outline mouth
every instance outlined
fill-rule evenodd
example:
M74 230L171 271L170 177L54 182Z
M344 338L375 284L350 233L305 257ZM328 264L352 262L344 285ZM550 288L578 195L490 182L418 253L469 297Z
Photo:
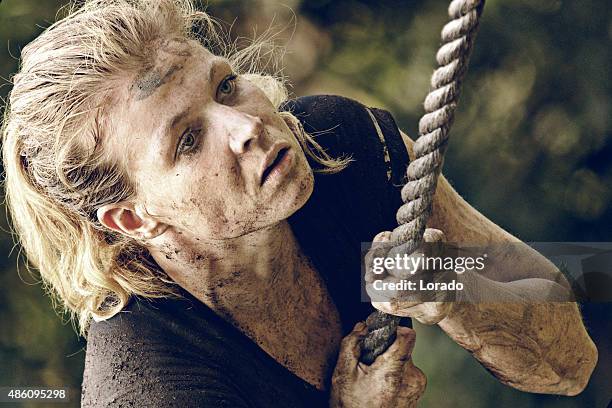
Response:
M264 163L264 167L260 177L260 187L264 184L270 175L278 166L288 154L290 148L289 144L281 143L274 145L274 146L266 156Z

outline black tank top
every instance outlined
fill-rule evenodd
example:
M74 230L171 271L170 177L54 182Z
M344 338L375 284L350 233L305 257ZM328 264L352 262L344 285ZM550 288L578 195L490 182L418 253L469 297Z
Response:
M146 299L134 297L121 313L104 322L92 322L89 330L81 402L84 407L326 407L329 393L320 391L282 366L246 336L186 291L182 291L184 299ZM279 109L294 112L308 133L317 135L316 140L332 157L351 156L353 160L347 168L336 174L315 174L315 188L309 201L288 220L302 249L325 280L329 292L340 314L344 336L348 333L357 321L364 320L373 309L368 303L361 302L361 242L369 241L380 231L393 229L396 225L395 212L401 204L400 190L409 158L399 131L390 113L380 109L368 109L358 101L338 96L316 95L286 101ZM318 164L310 162L315 170Z

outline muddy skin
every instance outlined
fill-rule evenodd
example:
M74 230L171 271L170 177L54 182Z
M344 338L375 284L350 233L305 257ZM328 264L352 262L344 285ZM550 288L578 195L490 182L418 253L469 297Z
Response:
M244 333L269 354L290 370L307 378L321 388L325 379L329 376L333 367L328 358L313 358L309 362L315 366L305 367L302 357L304 353L321 353L333 355L337 352L341 338L340 319L322 280L308 259L299 249L286 222L281 222L276 233L281 238L262 245L270 249L254 259L272 267L265 276L254 276L252 271L245 269L239 260L229 259L182 244L182 238L189 233L176 234L176 241L163 249L171 255L173 264L187 265L193 274L185 274L185 267L179 276L173 275L170 267L165 267L174 280L183 287L196 289L190 291L222 317ZM218 253L227 255L237 250L236 244L229 242L216 243ZM309 322L308 327L296 322ZM258 250L260 245L253 243L253 247ZM260 319L262 315L268 316L265 320ZM251 225L253 221L243 224Z
M164 247L165 258L174 265L180 265L182 269L174 274L170 265L161 265L178 284L187 289L222 317L249 337L265 351L290 370L322 389L333 368L333 362L327 356L336 355L341 337L340 318L322 280L308 259L300 250L287 222L283 222L270 228L278 231L265 234L276 236L272 240L258 239L255 231L236 239L224 240L214 243L203 241L187 230L172 229L171 244ZM251 231L272 212L278 210L266 203L243 215L244 219L232 226L232 230ZM255 252L253 258L239 259L243 246L236 241L247 240L249 235L255 235L247 245ZM201 210L210 204L193 197L183 204ZM307 179L298 183L303 190L300 194L310 194L311 181ZM219 226L227 223L232 209L227 216L222 211L215 218ZM247 264L251 262L271 266L263 273ZM305 363L302 357L306 352L314 357Z
M135 100L140 101L152 95L159 87L165 83L178 71L183 70L183 65L179 64L175 64L163 73L152 65L148 65L137 77L131 86L130 91L134 96ZM150 52L153 53L153 50L160 50L164 53L186 58L192 55L190 51L185 46L187 41L183 39L164 39L153 44Z
M139 76L132 86L132 91L135 96L135 99L139 101L145 99L151 95L162 85L167 82L172 75L183 68L181 65L174 65L162 76L158 70L154 69L146 71Z
M164 39L159 42L159 48L170 54L171 54L183 57L189 57L193 54L189 50L185 48L186 45L189 41L183 38L174 38L170 39Z
M301 378L322 389L329 378L339 346L342 332L338 312L319 274L302 253L287 221L288 217L304 205L312 192L314 180L311 169L296 137L264 94L249 82L238 79L238 90L226 104L220 103L214 90L222 75L219 71L212 86L208 79L215 66L229 73L231 67L201 49L170 41L159 47L152 64L137 80L132 94L125 97L126 106L117 107L118 134L127 136L118 139L115 148L122 153L127 138L133 156L127 164L139 187L139 198L146 209L147 226L164 224L163 232L150 239L146 246L154 259L170 278L248 336L266 352ZM182 129L206 119L207 125L194 148L178 159L168 159L175 145L162 142L170 139L152 137L162 124L173 117L168 106L198 106L198 112L185 115L180 124ZM293 167L276 186L261 187L258 173L266 155L277 141L288 142L295 151ZM192 50L193 58L188 57L182 50ZM151 122L150 117L160 118L163 122ZM161 181L166 182L166 188L159 189ZM253 143L241 145L243 139Z

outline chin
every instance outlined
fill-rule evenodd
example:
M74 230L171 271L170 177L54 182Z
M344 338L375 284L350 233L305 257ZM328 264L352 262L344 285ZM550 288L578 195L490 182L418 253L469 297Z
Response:
M314 177L311 168L306 164L306 167L300 166L292 177L278 189L271 199L267 202L266 211L262 211L265 215L261 220L262 222L259 227L254 229L264 228L287 219L297 211L304 206L311 196L314 188Z
M306 166L301 165L295 168L294 174L287 181L278 187L274 194L263 203L260 203L246 213L251 215L240 220L230 220L224 226L232 225L234 227L228 230L223 228L217 231L213 231L211 235L225 239L230 239L244 236L253 232L267 228L287 219L302 207L303 207L310 197L314 188L314 177L311 168L306 163Z

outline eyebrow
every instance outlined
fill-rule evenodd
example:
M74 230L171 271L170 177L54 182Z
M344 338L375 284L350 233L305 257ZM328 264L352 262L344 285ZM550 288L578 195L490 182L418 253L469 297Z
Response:
M187 108L172 117L172 118L168 123L167 127L166 128L166 133L171 130L175 127L176 127L179 122L186 117L189 112L190 108Z
M172 116L172 118L168 121L166 123L156 135L157 142L161 149L160 153L162 152L171 152L171 147L173 144L174 137L168 137L169 134L174 135L173 129L188 115L190 111L190 107L187 107L180 112ZM164 148L163 146L167 143L170 147ZM167 153L163 153L165 157L166 154ZM171 156L173 157L173 153Z
M160 86L167 82L172 75L184 67L181 65L173 65L162 77L158 70L152 69L145 72L135 80L131 88L136 90L135 99L139 101L151 96Z
M154 69L150 69L142 73L134 82L131 87L132 90L136 89L135 98L138 101L145 99L155 93L155 92L159 87L167 82L174 73L184 68L182 65L174 65L162 76L158 70ZM214 59L211 68L208 73L208 82L211 82L220 66L222 66L228 62L223 59Z
M157 135L157 141L163 145L163 141L167 139L168 134L172 134L173 129L190 113L191 108L189 106L171 117L161 128ZM224 59L214 59L208 74L208 83L211 83L215 77L217 72L223 65L228 64ZM164 78L176 71L175 66L173 66L164 77ZM156 88L151 90L151 92L148 96L154 92ZM160 82L157 87L161 86L164 82Z

